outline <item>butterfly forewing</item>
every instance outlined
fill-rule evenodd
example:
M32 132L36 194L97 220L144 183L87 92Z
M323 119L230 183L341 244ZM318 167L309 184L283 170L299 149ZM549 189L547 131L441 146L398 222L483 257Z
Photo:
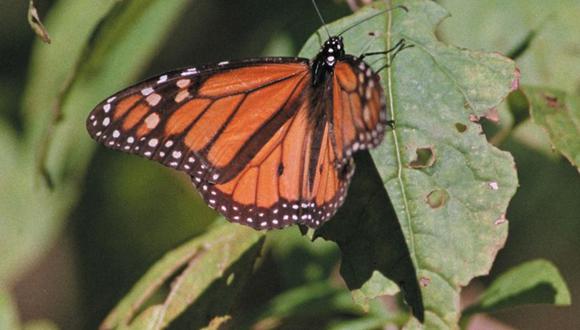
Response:
M338 63L335 68L333 95L333 135L337 147L338 157L343 160L351 157L352 153L360 150L374 148L382 141L387 122L385 99L379 80L379 76L363 61L348 55L344 60Z
M284 104L280 102L270 107L268 113L257 101L263 97L286 99L288 95L287 91L295 87L309 71L306 61L290 58L272 58L249 61L226 63L211 66L174 71L145 81L122 91L99 104L91 113L87 121L87 128L93 138L110 148L138 154L157 161L163 164L186 172L194 178L216 182L226 173L226 177L233 177L244 165L243 159L238 159L233 166L229 162L252 140L248 137L257 129L256 124L269 119L282 110ZM252 152L259 150L258 146L240 156L248 161ZM280 125L292 114L288 114L270 125Z

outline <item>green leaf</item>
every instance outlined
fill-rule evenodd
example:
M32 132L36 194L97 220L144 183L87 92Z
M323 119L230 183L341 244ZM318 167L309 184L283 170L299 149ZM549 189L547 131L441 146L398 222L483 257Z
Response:
M46 137L50 140L46 146L48 156L42 166L55 184L65 182L83 172L95 146L86 133L85 124L87 113L102 99L135 80L158 50L159 44L173 27L172 20L181 13L188 0L173 1L169 3L158 0L134 1L117 2L93 33L90 41L72 71L72 76L56 99L56 116L43 123L54 132ZM40 141L41 152L45 141ZM77 109L87 109L86 113Z
M334 243L320 240L313 241L307 236L302 236L297 228L290 228L286 230L272 231L268 233L268 238L266 246L272 255L276 260L281 260L277 264L277 271L280 275L280 283L283 288L290 288L300 286L306 283L318 282L330 278L335 270L339 259L338 249ZM295 266L300 264L300 268Z
M368 318L361 318L356 320L350 321L341 322L329 328L329 330L359 330L378 329L382 329L389 328L386 323L384 319L378 318L372 318L366 317Z
M89 138L85 128L85 118L94 105L109 94L135 80L154 54L188 1L135 0L118 2L113 0L97 1L62 0L53 6L45 22L52 35L51 46L36 42L31 60L29 78L23 101L24 127L24 141L6 149L8 153L18 146L7 162L15 165L2 175L3 187L12 187L0 205L3 218L0 227L1 232L9 232L11 239L19 243L8 246L10 253L5 253L6 245L0 243L0 253L7 256L0 266L0 284L13 279L37 258L53 241L61 231L66 218L80 196L79 188L92 153L96 146ZM47 185L41 170L45 170L52 181L53 187Z
M558 306L567 306L571 304L571 300L570 293L561 275L555 266L548 261L540 259L539 260L529 261L511 269L497 278L483 293L475 304L467 308L464 312L464 317L479 313L489 313L498 311L505 308L513 307L530 304L550 304Z
M72 72L79 61L93 31L97 25L110 10L114 4L115 0L108 0L96 2L88 1L60 0L52 7L45 20L47 29L51 31L53 38L50 46L39 42L35 42L29 68L28 80L23 101L23 112L27 138L38 143L42 136L45 127L50 119L60 93L66 85L68 79L72 79Z
M59 328L55 323L50 320L33 320L35 321L30 321L24 324L23 330L58 330Z
M325 280L308 284L285 291L273 298L265 305L255 308L255 312L245 313L240 317L232 319L235 323L233 327L242 329L253 328L267 329L316 327L317 328L325 328L332 325L333 329L345 322L336 322L343 319L350 320L355 319L368 325L370 319L375 324L382 326L395 323L402 324L401 319L405 319L406 314L385 311L385 305L379 301L372 302L370 312L365 312L353 302L351 296L347 290L333 286L329 281Z
M203 328L202 330L215 330L226 329L230 329L229 325L231 320L231 316L227 315L228 316L218 316L213 318L210 322L208 326Z
M100 327L104 329L163 329L187 309L187 328L200 328L209 324L214 317L227 315L238 294L252 271L254 263L260 252L264 239L264 235L249 228L227 224L218 227L170 252L154 265L150 269L108 316ZM161 301L149 306L145 303L155 298L155 294L162 295ZM165 293L160 292L163 285L171 281L169 291Z
M497 51L512 55L518 55L517 61L522 73L522 83L557 88L569 93L577 93L580 85L580 56L578 56L578 35L580 35L580 22L577 18L577 14L580 10L580 3L576 0L545 1L539 0L514 0L508 1L498 0L480 1L442 0L442 4L454 15L443 24L440 30L445 39L464 47Z
M459 292L473 277L487 274L498 250L503 246L507 235L506 208L517 187L517 179L512 157L489 144L481 133L481 128L477 120L499 104L517 86L518 78L515 63L501 55L460 49L438 41L433 30L448 14L432 1L404 1L410 12L394 11L367 21L344 34L346 52L357 55L364 51L378 51L387 49L403 38L415 46L400 53L389 68L382 72L382 79L395 129L388 133L382 145L371 153L380 177L376 176L367 162L357 162L357 175L365 177L367 195L362 188L355 190L355 177L349 199L363 204L346 203L344 216L328 223L334 236L343 253L342 274L350 289L360 289L376 270L397 284L404 275L403 289L406 293L406 299L420 319L420 296L425 304L425 328L456 328L459 317ZM368 185L381 178L394 207L405 239L396 239L397 233L384 231L393 227L385 194ZM378 10L368 8L328 26L331 33L337 33L354 22L359 22ZM313 56L325 35L322 29L305 46L300 55ZM417 158L418 151L430 149L434 158L423 166L410 166ZM413 275L407 268L405 257L408 253L412 262ZM385 63L384 58L373 63L376 69ZM412 291L420 284L421 296ZM374 32L380 38L373 38L368 32ZM350 208L357 209L350 215L346 215ZM361 205L367 209L360 213Z
M347 292L334 287L327 282L316 282L283 293L274 298L268 305L260 308L261 314L257 319L262 319L266 317L280 319L292 317L298 318L303 317L312 317L321 318L325 315L336 313L360 313L360 308L354 305Z
M20 320L19 320L15 304L13 302L9 294L3 291L0 291L0 329L20 329Z
M2 255L2 261L0 264L0 287L9 287L9 282L21 271L28 261L27 256L22 253L32 242L22 240L22 230L25 226L20 222L18 216L25 205L25 201L23 199L27 197L22 186L14 183L19 182L25 182L26 176L19 172L21 159L20 150L21 144L17 137L16 133L4 120L0 119L0 130L2 133L0 136L0 149L4 155L0 159L0 172L6 175L0 175L0 187L11 187L11 189L0 189L0 214L2 214L0 221L0 230L2 237L0 240L0 255Z
M580 165L580 97L570 95L563 91L557 89L542 87L523 86L522 90L528 98L532 118L534 122L542 127L546 130L555 149L561 153L578 169Z

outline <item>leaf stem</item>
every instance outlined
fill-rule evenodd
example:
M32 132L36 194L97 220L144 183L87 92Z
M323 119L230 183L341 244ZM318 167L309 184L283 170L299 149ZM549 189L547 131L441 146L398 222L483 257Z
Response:
M407 237L408 246L410 255L415 268L418 268L414 238L412 232L412 222L410 216L409 207L407 199L407 194L403 182L402 173L403 165L400 146L396 128L395 127L392 131L395 150L396 150L397 166L397 179L403 201L405 222L409 231ZM387 57L387 67L386 71L387 79L387 89L389 105L390 119L395 120L393 88L392 78L393 74L392 57ZM392 13L390 10L387 14L387 36L386 41L388 50L392 47L391 39L392 25ZM389 6L391 6L393 2L389 1Z

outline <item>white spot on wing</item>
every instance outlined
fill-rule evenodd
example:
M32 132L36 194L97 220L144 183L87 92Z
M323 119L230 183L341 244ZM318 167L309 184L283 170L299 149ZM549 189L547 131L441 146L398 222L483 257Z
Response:
M155 147L157 146L159 141L157 140L159 139L154 138L150 140L149 139L148 145L151 147Z
M187 90L183 89L185 90L181 90L174 98L175 102L179 103L187 98L190 94Z
M160 118L158 114L156 113L151 113L145 120L146 127L151 130L155 128L158 124L160 120Z
M142 88L141 93L142 95L147 96L154 92L154 89L150 87L147 87L143 89Z
M181 79L177 81L176 85L180 88L182 89L188 87L191 81L190 79Z
M150 95L146 98L147 103L151 106L155 106L160 102L162 98L160 94L154 93Z
M159 84L164 82L167 81L168 77L167 75L162 75L157 82Z

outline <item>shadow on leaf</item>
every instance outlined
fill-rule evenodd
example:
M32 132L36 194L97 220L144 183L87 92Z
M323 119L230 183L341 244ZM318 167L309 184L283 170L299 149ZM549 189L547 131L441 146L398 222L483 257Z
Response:
M368 152L356 154L355 158L357 167L346 202L340 209L334 219L326 224L315 233L314 238L320 237L337 243L342 253L341 274L352 293L355 300L365 308L368 300L383 295L396 293L396 288L392 282L396 283L403 291L406 302L411 306L413 313L421 322L424 318L424 309L416 274L402 231L391 203L378 172Z

